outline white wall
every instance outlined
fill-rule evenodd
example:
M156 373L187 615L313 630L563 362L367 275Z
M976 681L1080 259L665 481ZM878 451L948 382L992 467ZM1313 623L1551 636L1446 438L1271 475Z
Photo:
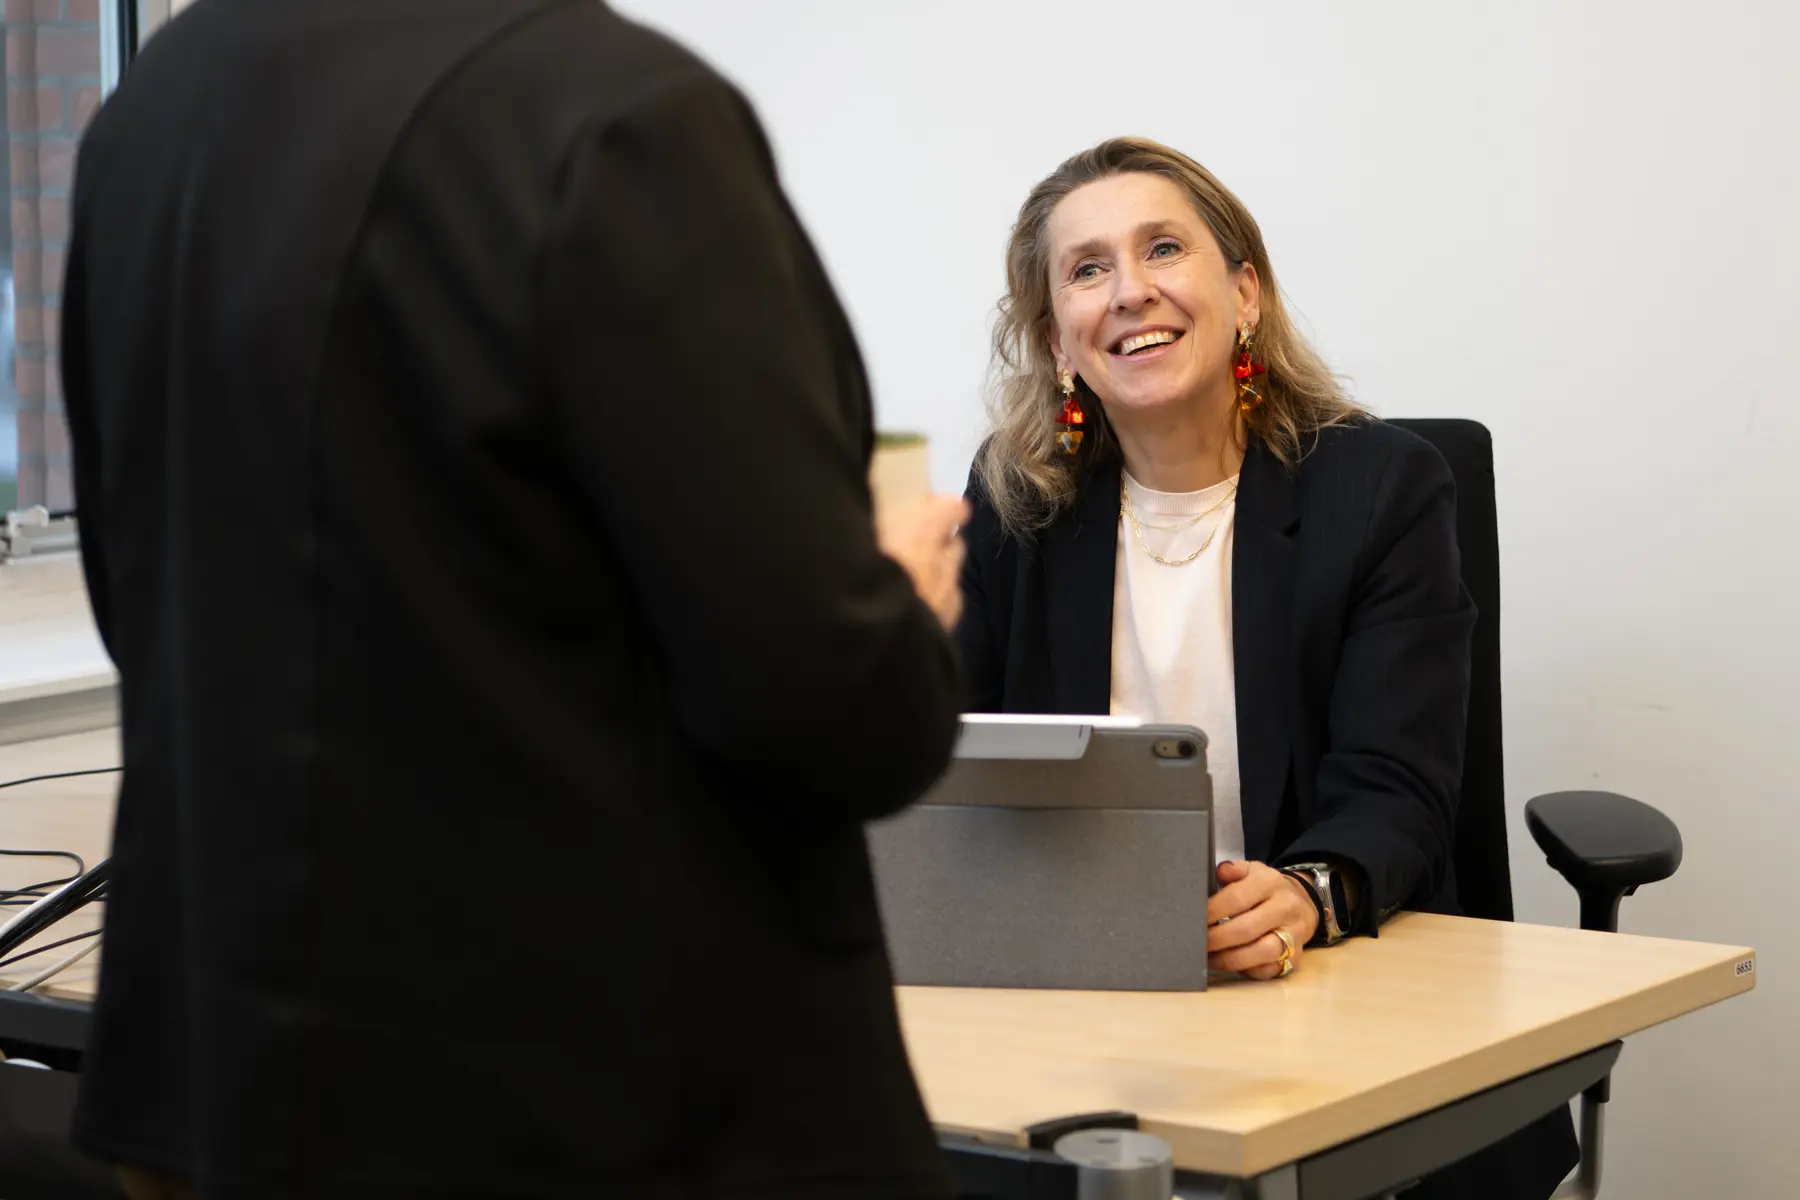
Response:
M1509 781L1518 905L1525 920L1574 924L1574 895L1543 865L1516 815L1529 795L1569 786L1620 789L1660 805L1683 826L1687 860L1676 878L1626 902L1627 931L1757 945L1760 983L1754 994L1631 1040L1618 1072L1608 1195L1777 1197L1800 1193L1800 1144L1782 1113L1800 1080L1794 959L1800 955L1800 733L1795 588L1800 582L1800 499L1781 467L1800 450L1800 70L1800 6L1781 2L1333 3L1120 5L1078 0L756 0L625 0L623 7L698 47L746 89L769 125L791 192L821 247L864 341L884 424L930 432L938 484L957 488L978 435L988 325L1008 222L1029 185L1067 154L1112 133L1146 133L1209 164L1258 214L1282 282L1360 398L1386 416L1461 415L1486 421L1497 437L1503 546Z

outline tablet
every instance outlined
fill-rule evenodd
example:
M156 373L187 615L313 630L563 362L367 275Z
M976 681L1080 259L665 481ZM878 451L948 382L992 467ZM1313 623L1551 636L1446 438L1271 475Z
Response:
M1212 799L1204 733L1190 726L1148 725L1122 718L965 716L954 761L944 777L917 805L870 828L871 853L896 980L902 985L1113 990L1203 990L1206 983L1206 902L1214 886Z

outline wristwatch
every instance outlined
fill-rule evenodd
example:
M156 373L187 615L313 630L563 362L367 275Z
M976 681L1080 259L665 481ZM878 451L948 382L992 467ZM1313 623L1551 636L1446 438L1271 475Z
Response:
M1342 881L1333 867L1326 862L1296 863L1281 868L1282 872L1297 880L1305 887L1313 901L1319 917L1318 928L1310 945L1334 945L1345 937L1344 921L1348 918Z

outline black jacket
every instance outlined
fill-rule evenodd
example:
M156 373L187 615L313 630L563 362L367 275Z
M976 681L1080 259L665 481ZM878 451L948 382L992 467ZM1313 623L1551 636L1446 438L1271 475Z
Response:
M899 1034L860 823L911 801L948 761L959 698L952 645L873 538L865 472L872 441L870 399L847 322L780 190L758 124L737 94L686 52L584 0L201 0L150 42L90 131L80 155L63 346L84 552L97 620L122 675L125 756L101 992L77 1125L90 1152L195 1178L207 1196L379 1194L930 1196L944 1183Z
M1374 934L1381 918L1398 907L1457 912L1451 854L1466 731L1474 605L1460 577L1453 477L1438 451L1413 434L1372 421L1324 431L1292 471L1252 438L1239 478L1231 588L1240 785L1247 856L1279 865L1330 855L1356 863L1370 882L1356 932ZM970 550L964 575L965 613L958 634L974 711L1104 713L1110 708L1112 617L1120 510L1118 461L1089 463L1074 506L1031 540L1008 535L977 482L971 482ZM1408 1200L1544 1200L1575 1164L1577 1144L1564 1106L1510 1137L1433 1175Z
M1373 933L1378 914L1404 905L1452 911L1451 840L1461 768L1475 610L1459 575L1453 480L1440 455L1423 441L1391 426L1373 423L1327 430L1292 472L1252 438L1237 492L1231 588L1241 802L1248 858L1278 863L1331 855L1357 863L1369 879L1372 903L1362 904L1361 932ZM1092 463L1072 507L1033 540L1009 536L978 486L971 486L973 508L959 637L974 711L1105 713L1110 707L1112 621L1119 520L1119 463L1115 460Z

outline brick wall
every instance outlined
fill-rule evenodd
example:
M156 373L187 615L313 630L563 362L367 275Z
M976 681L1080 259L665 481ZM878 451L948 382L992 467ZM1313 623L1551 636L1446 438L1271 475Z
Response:
M12 369L18 399L19 497L21 504L45 503L53 509L73 507L72 476L57 354L61 293L69 227L69 205L77 140L102 99L100 18L102 0L3 0L11 187L10 208L14 270L15 354Z

